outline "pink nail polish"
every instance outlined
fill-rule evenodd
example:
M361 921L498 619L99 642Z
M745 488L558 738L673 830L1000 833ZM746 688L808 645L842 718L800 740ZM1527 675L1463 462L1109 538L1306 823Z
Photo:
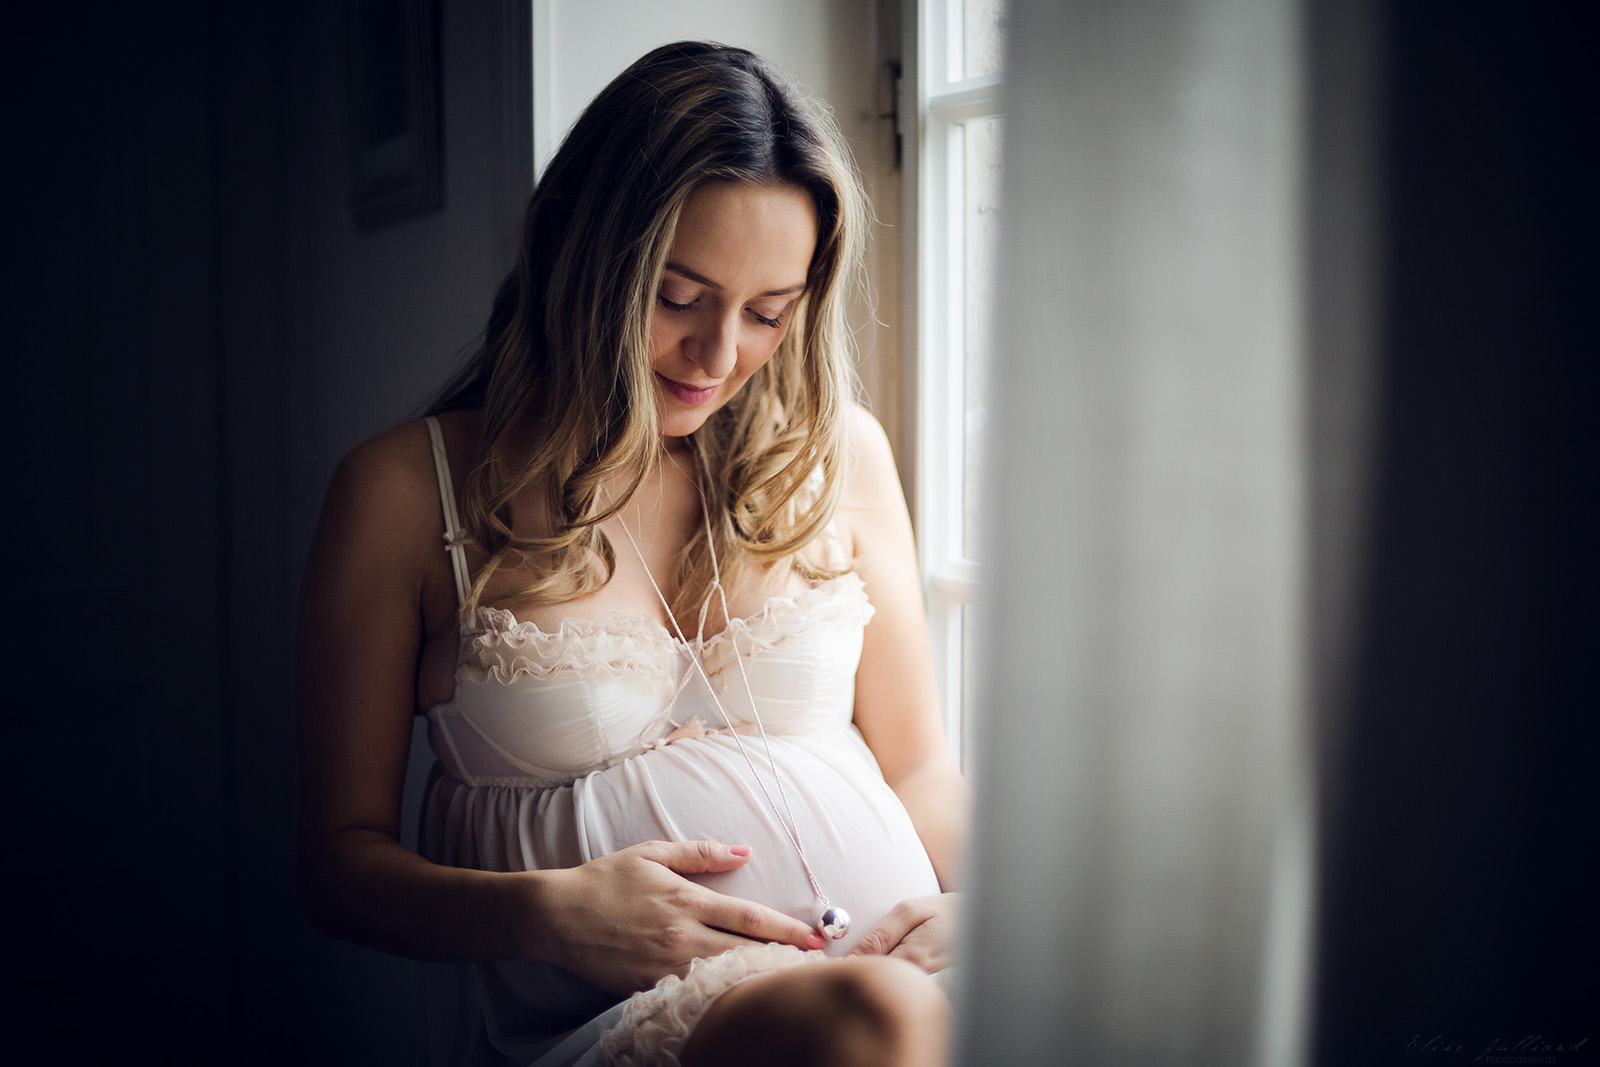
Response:
M826 946L826 942L819 934L813 933L807 938L807 945L810 950L821 950Z
M748 856L752 850L750 845L736 845L730 846L730 850L733 855L741 857Z

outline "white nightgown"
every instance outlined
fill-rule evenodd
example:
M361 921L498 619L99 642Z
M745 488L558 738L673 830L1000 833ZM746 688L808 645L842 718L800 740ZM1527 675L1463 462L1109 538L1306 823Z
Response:
M707 839L754 847L750 861L735 871L691 877L716 891L763 903L812 925L819 909L795 849L731 734L700 732L727 727L681 642L651 617L615 612L565 621L551 634L498 609L483 608L463 631L454 695L428 712L430 742L438 759L425 800L420 852L436 863L494 871L568 868L641 842ZM783 807L771 775L774 763L818 883L853 918L849 934L820 953L757 944L696 965L688 980L671 979L624 1002L562 969L518 960L430 966L430 1026L435 1062L482 1064L671 1062L691 1026L715 997L738 980L814 957L843 955L900 900L939 892L937 879L909 818L852 721L855 673L872 607L859 577L847 573L790 596L773 597L751 618L735 620L696 651L771 799ZM438 425L429 418L446 531L460 595L467 579L453 492ZM735 654L741 656L769 743L758 737Z

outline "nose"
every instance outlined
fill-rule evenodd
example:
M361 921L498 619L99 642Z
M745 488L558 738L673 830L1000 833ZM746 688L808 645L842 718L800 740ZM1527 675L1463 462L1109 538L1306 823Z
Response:
M732 373L737 361L738 347L737 320L732 316L714 318L705 325L696 338L695 361L708 377L720 380Z

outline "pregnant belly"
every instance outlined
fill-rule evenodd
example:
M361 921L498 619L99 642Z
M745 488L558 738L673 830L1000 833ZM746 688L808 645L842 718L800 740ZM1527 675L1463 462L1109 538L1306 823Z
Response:
M773 736L769 748L782 783L782 794L774 783L766 747L758 737L743 739L748 764L731 736L684 739L573 783L572 812L585 860L650 840L712 840L753 847L750 860L736 871L691 877L713 890L769 905L808 924L815 924L819 909L799 857L785 830L792 811L806 855L823 893L853 916L849 935L829 946L829 954L843 954L903 899L939 892L936 876L903 806L886 784L860 737L849 731L827 739Z

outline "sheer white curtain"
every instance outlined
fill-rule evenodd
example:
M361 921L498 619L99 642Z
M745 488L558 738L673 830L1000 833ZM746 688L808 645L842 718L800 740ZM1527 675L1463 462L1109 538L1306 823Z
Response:
M979 808L969 869L967 952L958 1024L963 1063L1293 1063L1304 1057L1313 854L1308 600L1306 330L1302 308L1301 10L1294 0L1099 2L1020 0L1012 6L994 404L986 621L991 635L977 756Z

